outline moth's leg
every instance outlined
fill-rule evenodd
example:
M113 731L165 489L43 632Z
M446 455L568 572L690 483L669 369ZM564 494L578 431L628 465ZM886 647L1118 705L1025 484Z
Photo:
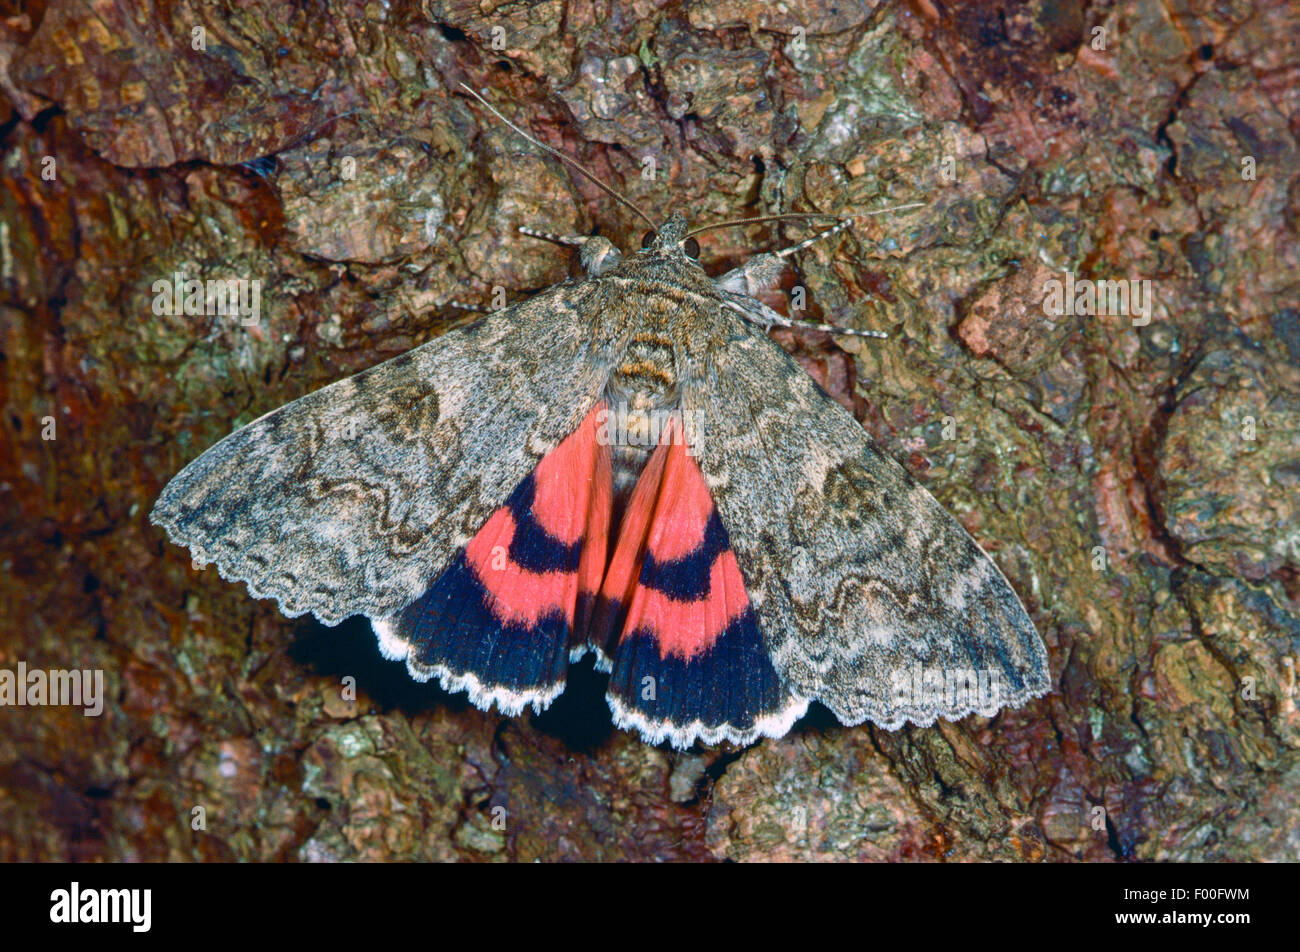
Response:
M468 304L455 300L448 300L444 304L449 307L468 312L482 314L489 313L491 309L473 304Z
M774 326L799 330L818 330L837 335L887 339L889 335L883 332L852 329L826 324L793 320L780 314L759 300L740 294L729 294L725 304L749 322L767 330Z
M440 305L417 305L413 303L408 295L403 289L399 288L397 293L409 315L413 318L418 318L430 311L444 306L468 312L481 314L489 312L489 308L474 304L469 304L456 300L449 300Z
M728 296L727 305L748 321L766 329L777 326L794 329L813 329L841 335L878 338L888 338L886 333L874 331L863 331L795 320L783 316L757 299L756 294L776 287L786 265L782 259L808 247L812 244L840 233L852 224L852 220L846 218L829 228L795 245L774 253L763 253L750 258L741 266L715 279L715 285Z
M846 217L833 226L818 233L805 240L787 248L774 253L775 257L783 259L799 252L817 242L833 237L851 227L853 223L853 218ZM864 213L864 215L877 215L919 207L923 207L924 203L911 203Z
M588 239L584 236L566 236L524 226L520 226L518 230L522 234L559 244L574 247L581 247Z
M818 233L790 247L773 253L778 258L784 258L803 250L817 242L833 237L852 226L852 218L845 218L833 226Z
M715 286L720 290L727 293L753 296L762 291L776 288L787 265L773 253L761 253L748 259L740 266L714 279Z
M595 277L612 269L621 258L621 253L608 239L600 236L564 236L522 226L518 230L526 235L579 249L579 260L584 271L590 276Z
M753 296L762 290L769 290L777 286L785 266L783 259L805 249L815 243L837 235L852 225L852 219L845 218L830 228L824 230L801 242L776 252L769 252L756 255L737 268L715 279L715 283L721 290Z

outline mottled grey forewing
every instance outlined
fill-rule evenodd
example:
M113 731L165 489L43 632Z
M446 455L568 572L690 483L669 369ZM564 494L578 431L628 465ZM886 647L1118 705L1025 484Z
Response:
M224 578L245 581L254 596L275 598L288 616L311 612L329 625L357 612L380 618L394 613L423 593L431 580L546 453L572 431L595 402L608 376L607 362L582 316L593 286L580 282L558 286L278 409L235 432L193 461L166 486L150 517L178 543L191 547L198 561L215 562Z
M737 320L733 337L714 354L713 366L683 387L683 408L697 428L699 462L736 554L776 668L798 695L824 702L848 725L867 719L893 730L907 720L927 726L938 716L954 719L975 711L988 715L1049 690L1049 675L1043 642L1006 579L970 536L903 468L875 448L860 424L763 333ZM963 679L988 675L994 697Z

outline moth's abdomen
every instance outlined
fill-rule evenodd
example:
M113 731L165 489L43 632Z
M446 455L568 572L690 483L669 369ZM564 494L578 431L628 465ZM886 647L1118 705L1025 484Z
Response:
M622 358L615 366L606 389L605 404L609 412L609 424L605 431L612 453L614 492L614 531L616 532L628 497L654 449L659 445L673 415L678 412L680 393L674 344L671 339L658 332L642 330L633 334Z
M615 398L615 403L620 398L627 402L637 398L646 406L675 405L680 395L676 349L673 341L661 333L650 331L640 331L632 335L622 356L613 369L607 389Z

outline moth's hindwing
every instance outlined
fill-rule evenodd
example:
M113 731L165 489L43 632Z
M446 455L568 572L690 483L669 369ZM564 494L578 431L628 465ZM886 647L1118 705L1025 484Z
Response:
M246 582L252 595L277 599L289 617L311 612L328 625L358 613L382 619L415 600L546 453L574 430L601 393L608 373L583 322L592 285L563 284L287 405L236 431L192 462L167 485L150 516L176 542L190 547L197 562L214 562L224 578Z
M611 671L608 699L617 726L638 730L648 742L671 741L675 747L686 748L696 741L747 744L761 735L780 736L806 711L806 700L791 695L774 668L765 646L727 533L678 423L674 418L633 490L601 593L602 616L615 620L608 648Z
M411 675L421 682L436 677L447 691L465 690L475 705L485 709L496 703L506 714L519 714L526 705L540 713L563 689L579 611L594 600L603 575L612 504L610 450L599 439L601 403L595 406L575 431L546 456L431 583L425 593L394 616L373 621L385 657L406 662Z
M794 695L823 702L847 725L868 719L891 730L908 721L923 725L976 712L987 715L1048 691L1049 675L1044 644L1007 580L964 529L896 462L879 452L854 417L823 393L793 359L762 333L737 322L736 331L715 356L715 367L683 390L683 411L699 421L699 463L732 544L774 666Z

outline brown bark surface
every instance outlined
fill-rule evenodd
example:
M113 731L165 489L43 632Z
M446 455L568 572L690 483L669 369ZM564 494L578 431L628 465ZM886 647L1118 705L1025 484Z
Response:
M452 0L294 4L56 0L0 5L0 405L0 668L102 668L108 697L99 718L70 707L0 707L0 859L646 859L1231 860L1300 858L1300 518L1300 155L1300 21L1289 2L766 3L759 0L499 3ZM599 676L582 667L551 712L512 720L480 712L380 659L367 626L290 621L166 542L146 517L165 481L224 434L284 402L403 351L465 318L450 302L487 304L498 287L512 300L559 280L569 266L564 250L518 235L517 226L608 234L636 248L641 230L626 212L452 91L463 80L661 218L681 207L697 222L791 210L856 214L914 201L925 207L861 220L853 234L802 255L787 285L807 288L810 318L890 332L887 342L778 331L774 336L955 514L1003 568L1046 640L1056 690L1022 709L920 729L843 728L816 710L787 737L740 750L668 751L611 728ZM261 320L155 315L153 283L174 276L261 280ZM1044 289L1069 271L1081 279L1148 279L1155 299L1149 325L1121 316L1047 316ZM797 226L711 232L701 259L714 272L808 234Z

